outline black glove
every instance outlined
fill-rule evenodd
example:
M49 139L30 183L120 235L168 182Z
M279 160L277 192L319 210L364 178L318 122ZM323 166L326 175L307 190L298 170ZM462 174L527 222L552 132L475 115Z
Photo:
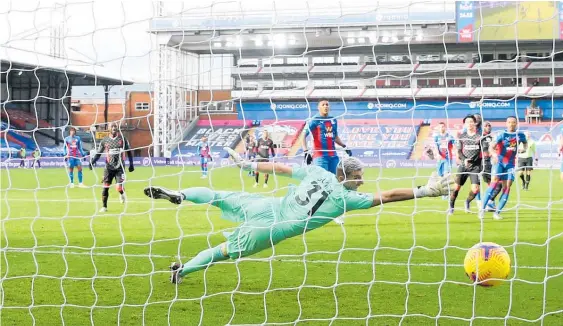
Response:
M309 151L304 151L304 160L306 164L306 165L310 165L311 164L313 160L312 156Z
M68 162L68 157L64 157L64 161L67 162Z
M348 149L347 149L344 151L348 154L346 155L352 156L352 151Z
M209 161L213 161L213 159L210 155L208 158Z
M431 148L427 148L426 151L427 156L432 160L434 160L435 159L434 152Z
M128 172L133 172L134 170L134 166L132 165L130 165L128 170L130 171Z

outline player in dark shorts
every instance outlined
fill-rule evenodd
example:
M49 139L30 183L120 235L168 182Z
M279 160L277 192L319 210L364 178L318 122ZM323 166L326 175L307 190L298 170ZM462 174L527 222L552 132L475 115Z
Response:
M254 161L255 159L257 147L256 139L248 133L245 138L245 146L246 158L250 161ZM255 172L251 169L248 173L249 176L255 176Z
M110 185L111 185L114 178L116 181L116 188L120 195L121 204L125 202L126 198L124 191L123 184L125 177L124 171L125 161L125 153L126 151L129 161L129 172L133 172L134 170L132 151L130 150L129 143L118 129L117 123L110 123L110 135L102 139L98 147L97 152L91 163L93 166L104 152L106 155L106 165L104 169L102 198L103 206L100 210L100 212L107 212L107 203Z
M483 179L488 186L491 182L492 169L491 156L489 150L490 144L493 140L492 129L490 122L484 122L483 135L481 141L482 154L483 162L483 171L482 175ZM495 211L496 209L494 202L495 198L502 189L502 185L500 182L495 189L491 198L486 208L491 211ZM478 204L480 208L482 205L479 199Z
M264 130L262 133L262 137L257 141L256 150L256 162L269 162L270 152L273 158L275 156L274 143L269 137L268 131ZM259 173L257 170L255 173L255 180L256 182L254 186L256 188L259 184ZM267 182L268 184L269 174L265 174L264 184L263 187L266 188L268 187Z
M527 191L531 180L531 176L533 169L534 164L534 160L537 161L536 154L536 143L531 137L530 130L523 132L527 139L527 150L523 150L522 143L519 147L518 162L518 173L522 181L522 189Z
M456 199L462 186L466 183L467 179L470 179L472 186L468 196L465 202L465 211L470 212L470 204L479 192L480 179L479 176L482 170L481 159L481 134L477 133L476 120L472 115L464 117L463 121L467 130L459 134L457 155L459 167L458 168L458 172L455 178L455 186L450 197L450 204L449 213L453 213Z

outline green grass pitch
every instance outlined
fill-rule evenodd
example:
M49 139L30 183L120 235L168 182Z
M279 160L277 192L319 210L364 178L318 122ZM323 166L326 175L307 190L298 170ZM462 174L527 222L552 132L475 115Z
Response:
M348 215L343 227L333 223L300 237L284 241L273 249L239 262L228 261L191 275L177 287L169 283L168 265L179 254L184 262L201 250L222 243L222 230L234 227L233 223L219 219L219 211L214 207L186 204L179 207L166 202L151 202L141 192L149 183L177 189L192 186L211 186L217 189L259 191L269 195L282 195L290 178L270 178L270 189L252 188L253 180L233 168L213 169L210 180L201 179L198 170L172 167L140 168L128 175L126 187L129 200L125 206L120 204L114 188L110 190L109 213L99 214L101 188L66 189L67 177L64 169L22 170L1 170L1 299L1 325L68 325L198 325L215 325L251 323L279 323L313 325L505 325L504 317L510 316L509 325L541 325L563 325L563 187L557 171L535 171L529 191L523 192L514 185L503 221L493 221L490 212L482 225L477 218L458 209L452 217L446 218L446 201L436 198L390 204ZM511 255L513 266L509 281L496 288L480 288L470 284L461 267L466 249L481 240L503 244ZM429 170L389 169L367 169L365 191L412 185L412 177L429 175ZM99 184L102 169L85 170L85 184ZM461 209L468 190L467 185L457 200Z

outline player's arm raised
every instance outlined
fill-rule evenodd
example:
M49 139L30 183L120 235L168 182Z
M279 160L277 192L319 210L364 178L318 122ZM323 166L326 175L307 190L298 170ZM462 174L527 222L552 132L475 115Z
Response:
M448 194L454 182L449 176L437 177L434 172L426 185L417 187L413 189L411 188L398 188L377 193L375 193L373 198L372 207L378 206L382 204L401 201L410 200L415 198L436 197Z

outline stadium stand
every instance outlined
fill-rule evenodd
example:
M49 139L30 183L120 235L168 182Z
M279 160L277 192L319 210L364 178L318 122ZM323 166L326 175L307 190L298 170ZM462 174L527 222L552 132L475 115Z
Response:
M2 111L1 115L2 121L9 121L10 124L20 130L31 130L37 128L53 128L53 126L46 121L42 120L38 120L35 115L25 111L17 109L7 109Z

